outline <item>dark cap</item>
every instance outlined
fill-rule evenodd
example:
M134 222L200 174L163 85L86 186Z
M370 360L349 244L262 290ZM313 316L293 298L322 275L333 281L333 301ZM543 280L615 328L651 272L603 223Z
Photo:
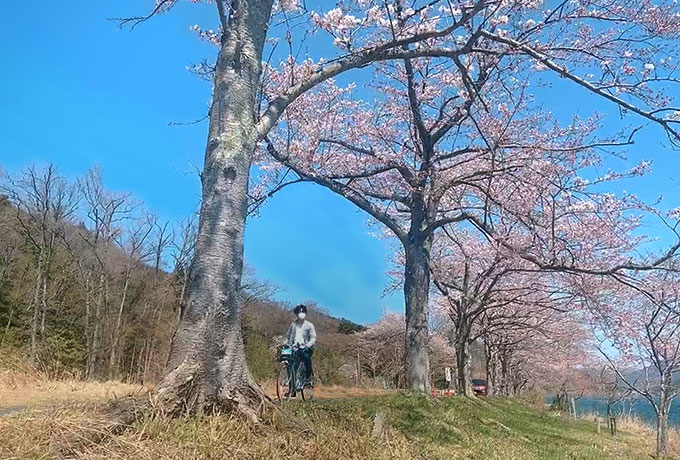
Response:
M300 304L295 307L293 311L294 313L295 314L299 314L297 313L303 312L307 313L307 308L304 304Z

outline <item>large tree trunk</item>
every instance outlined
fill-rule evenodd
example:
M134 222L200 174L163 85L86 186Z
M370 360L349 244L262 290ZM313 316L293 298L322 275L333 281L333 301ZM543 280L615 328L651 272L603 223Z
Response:
M672 401L672 396L669 397L669 390L671 383L671 378L665 373L661 376L660 389L660 398L658 407L657 418L656 458L662 459L666 458L668 454L668 428L667 430L669 412Z
M484 344L485 350L487 393L489 396L497 394L496 384L497 386L497 356L496 349L493 343L490 342L490 339L485 339Z
M660 405L660 411L657 417L657 427L656 450L656 454L657 458L662 459L667 457L668 451L668 435L667 431L668 409L665 405L663 400Z
M451 317L454 323L455 331L454 346L456 354L457 374L456 385L458 394L470 397L474 396L471 383L471 365L470 342L471 329L469 323L468 306L464 293L457 305L457 309ZM463 292L467 293L467 275L463 283Z
M179 305L177 315L176 324L178 324L181 317L182 309L182 305L185 305L186 290L188 283L188 270L185 271L182 278L182 284L180 293L179 298Z
M202 199L196 247L182 315L172 342L166 374L157 392L161 409L174 416L185 411L201 413L205 410L233 410L252 417L256 416L255 410L265 396L253 382L246 365L239 314L240 288L243 263L243 236L247 208L249 171L256 141L255 122L255 102L261 70L261 57L273 0L247 0L236 3L223 39L216 67L208 140L202 177Z
M474 396L471 383L471 375L470 371L471 363L471 357L469 347L469 335L463 331L461 335L457 336L456 341L457 376L457 390L459 394L470 397Z
M499 358L501 375L500 384L500 394L506 396L510 395L510 380L509 358L507 350L504 346L499 353Z
M406 367L406 384L411 391L430 393L431 388L430 377L430 367L428 347L429 338L428 323L428 305L430 281L429 260L429 241L416 232L410 231L409 236L409 241L406 248L404 293L405 294L406 332L406 347L405 351Z

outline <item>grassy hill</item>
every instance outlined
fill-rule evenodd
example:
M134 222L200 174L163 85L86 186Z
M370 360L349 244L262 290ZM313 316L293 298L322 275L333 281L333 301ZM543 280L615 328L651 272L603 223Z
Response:
M68 458L91 459L166 459L170 460L223 459L415 459L499 459L508 460L531 459L559 460L576 459L648 459L653 451L654 437L651 431L636 425L623 426L615 439L603 432L599 434L593 420L576 421L531 407L515 399L497 398L474 400L459 397L438 399L397 394L388 395L290 404L269 423L254 427L229 417L208 417L183 420L145 420L116 436L99 436L99 442L85 442L73 447ZM104 424L101 413L93 403L21 413L0 418L0 458L59 458L52 447L65 436L91 438ZM383 420L382 429L375 426L376 414Z

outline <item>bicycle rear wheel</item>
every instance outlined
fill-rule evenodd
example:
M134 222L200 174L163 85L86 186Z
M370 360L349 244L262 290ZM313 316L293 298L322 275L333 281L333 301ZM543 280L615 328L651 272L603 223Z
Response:
M291 399L290 376L289 365L285 364L280 367L277 377L276 384L276 389L277 399L280 401L288 400Z

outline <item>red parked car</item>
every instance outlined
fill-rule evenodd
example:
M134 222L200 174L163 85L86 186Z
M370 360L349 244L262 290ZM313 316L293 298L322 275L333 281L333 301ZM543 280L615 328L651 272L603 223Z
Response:
M487 381L484 379L472 379L471 382L472 389L475 395L478 396L487 396Z

